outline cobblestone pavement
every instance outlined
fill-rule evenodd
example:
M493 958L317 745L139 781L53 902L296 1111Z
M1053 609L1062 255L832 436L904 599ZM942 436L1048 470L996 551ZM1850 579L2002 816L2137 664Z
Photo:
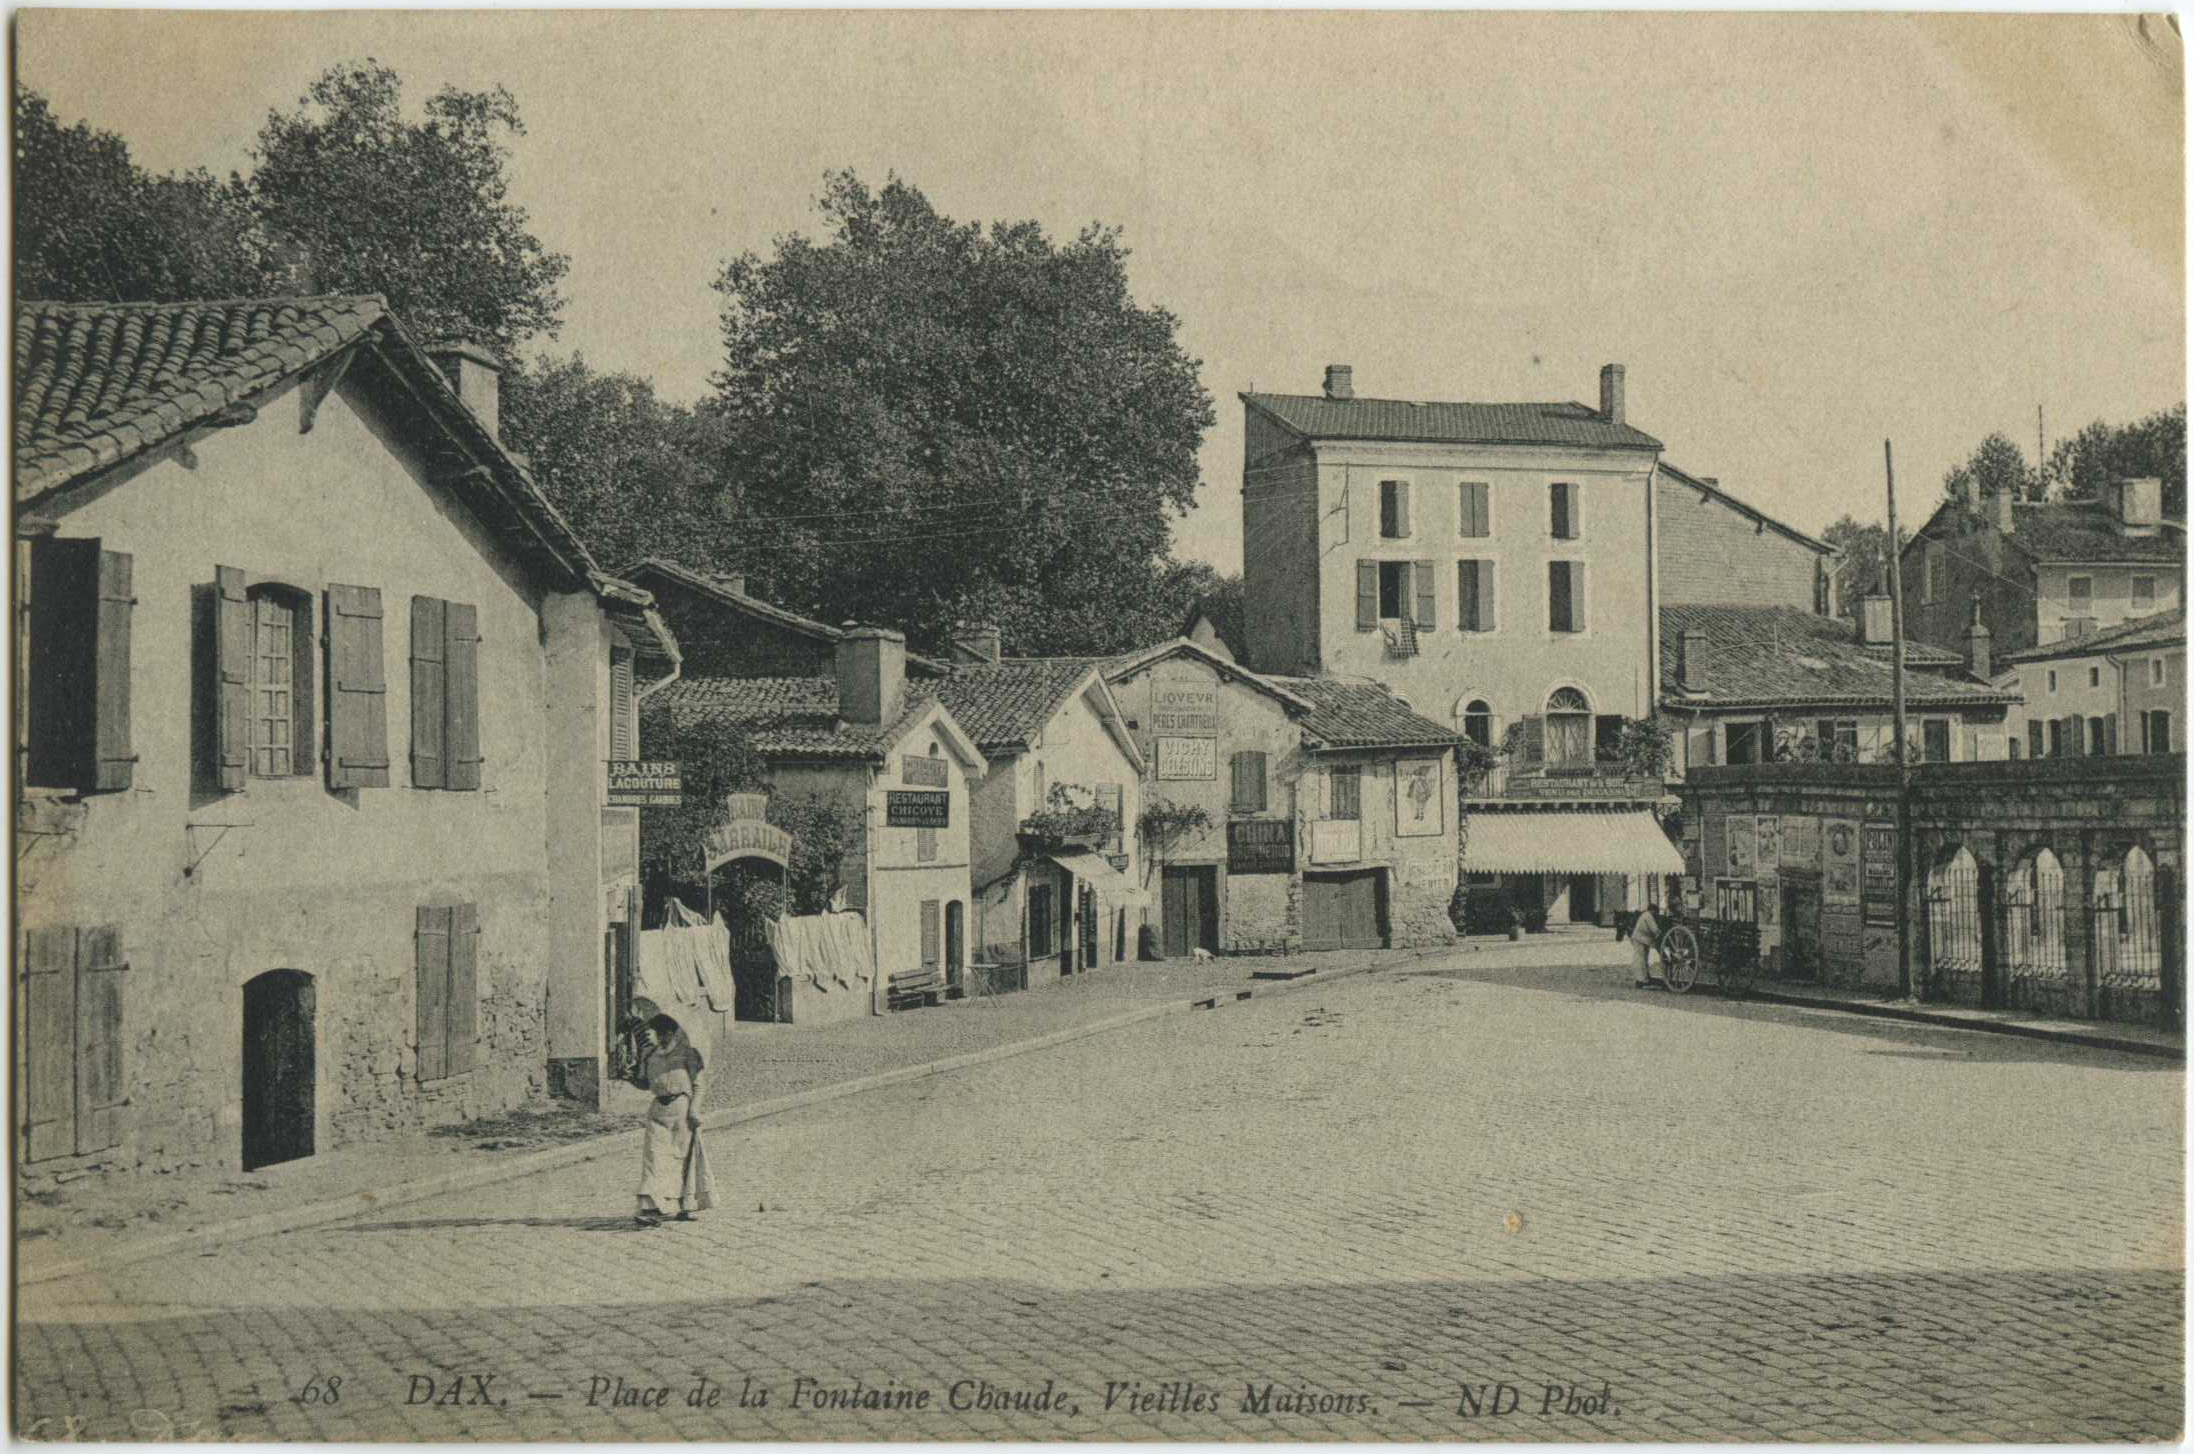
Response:
M1634 993L1598 975L1481 977L1438 960L1289 996L1230 1004L718 1133L710 1145L725 1205L694 1224L639 1231L629 1221L632 1168L596 1162L343 1223L22 1291L17 1429L34 1437L180 1434L250 1439L1086 1437L1108 1439L2157 1439L2177 1436L2182 1408L2181 1070L2158 1060L1782 1008Z

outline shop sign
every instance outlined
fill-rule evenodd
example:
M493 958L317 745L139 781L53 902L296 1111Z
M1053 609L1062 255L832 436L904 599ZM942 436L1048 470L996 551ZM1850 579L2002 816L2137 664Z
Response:
M681 763L673 761L608 760L606 806L617 807L676 806L683 803Z
M1159 735L1215 737L1218 733L1218 695L1216 687L1156 680L1152 686L1152 731Z
M949 783L947 765L943 758L909 754L902 757L902 780L911 785L929 787L947 787Z
M1293 823L1284 819L1231 820L1228 824L1228 873L1233 874L1288 874L1294 869Z
M1209 737L1167 737L1158 738L1158 779L1165 781L1198 780L1209 781L1216 779L1216 739Z
M886 792L886 827L943 828L948 826L950 794L942 791L893 791Z

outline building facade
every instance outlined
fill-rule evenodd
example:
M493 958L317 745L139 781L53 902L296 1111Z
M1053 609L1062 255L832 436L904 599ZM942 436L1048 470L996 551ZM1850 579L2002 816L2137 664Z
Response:
M16 1022L25 1168L200 1164L249 1168L514 1107L550 1091L594 1101L612 1033L604 989L637 882L637 813L607 806L604 761L631 726L637 692L675 667L675 645L642 592L603 576L497 438L493 364L472 350L428 357L375 297L165 305L25 304L18 309L19 908L24 972ZM370 529L330 531L330 516L373 522Z
M2169 753L2184 750L2186 695L2184 610L2180 609L2128 620L2089 635L2064 638L2012 654L2005 663L2011 685L2023 699L2009 724L2014 752L2029 758Z

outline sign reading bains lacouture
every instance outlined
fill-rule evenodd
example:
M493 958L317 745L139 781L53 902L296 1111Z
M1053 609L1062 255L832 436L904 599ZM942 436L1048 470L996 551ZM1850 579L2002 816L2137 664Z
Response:
M613 760L607 762L608 772L606 806L618 807L677 806L683 802L681 762L675 761Z
M887 792L886 811L886 827L942 828L948 826L950 792L940 791L894 791Z

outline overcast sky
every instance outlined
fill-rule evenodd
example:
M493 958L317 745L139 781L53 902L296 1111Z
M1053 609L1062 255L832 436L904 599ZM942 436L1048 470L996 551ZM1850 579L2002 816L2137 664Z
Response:
M545 242L573 257L560 350L652 377L667 396L697 398L718 361L713 277L724 258L807 229L826 169L903 175L955 218L1036 218L1061 237L1094 219L1124 227L1136 297L1171 309L1218 405L1197 512L1178 531L1180 551L1240 569L1241 390L1316 391L1326 362L1352 363L1358 393L1409 398L1593 401L1603 362L1626 364L1631 421L1667 442L1667 458L1805 529L1881 513L1883 437L1894 438L1907 514L1925 513L1946 469L1997 428L2033 452L2039 404L2051 438L2099 416L2120 422L2185 398L2183 55L2176 30L2157 18L1201 13L187 13L18 11L18 73L61 114L121 132L147 167L241 167L260 122L334 62L373 56L401 72L413 107L444 84L509 87L526 117L513 190Z

